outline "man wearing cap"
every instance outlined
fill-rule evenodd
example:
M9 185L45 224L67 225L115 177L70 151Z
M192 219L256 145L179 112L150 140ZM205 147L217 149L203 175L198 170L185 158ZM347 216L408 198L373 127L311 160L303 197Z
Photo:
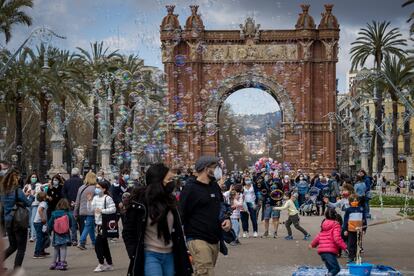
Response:
M180 196L180 205L182 221L190 253L192 255L194 267L194 275L214 275L214 269L217 259L219 251L219 244L222 234L222 230L229 231L231 227L230 219L226 219L222 221L219 220L221 204L224 200L219 186L216 181L214 173L218 164L219 159L212 156L202 156L196 161L195 168L197 175L196 179L189 179L184 187Z

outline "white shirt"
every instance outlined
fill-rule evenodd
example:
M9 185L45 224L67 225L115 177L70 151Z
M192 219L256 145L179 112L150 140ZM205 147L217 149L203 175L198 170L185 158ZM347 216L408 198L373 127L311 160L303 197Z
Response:
M42 207L44 208L43 211L43 215L46 219L47 221L47 212L48 206L46 201L43 201L39 203L37 211L34 219L34 223L38 223L42 222L42 219L39 213L39 209Z
M244 188L244 192L243 193L244 197L244 201L247 202L251 203L255 203L256 196L254 190L253 186L251 184L249 189L248 190L246 185Z
M92 201L88 201L87 203L87 207L88 211L94 211L95 220L95 224L98 225L102 225L102 214L112 214L116 212L116 208L115 204L113 200L110 196L106 195L102 195L102 196L95 195ZM95 209L101 209L101 213L97 213ZM106 208L104 208L105 206L105 199L106 201Z

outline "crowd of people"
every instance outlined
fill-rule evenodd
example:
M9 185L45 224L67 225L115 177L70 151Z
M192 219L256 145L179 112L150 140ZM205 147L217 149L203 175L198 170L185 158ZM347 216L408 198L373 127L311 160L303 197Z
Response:
M122 169L116 182L106 178L103 171L94 172L90 171L83 177L76 168L72 169L70 178L66 180L59 174L54 176L46 183L42 183L34 171L22 185L19 171L4 162L0 165L0 189L4 223L1 228L8 237L9 245L4 254L5 260L17 250L14 265L15 269L22 266L28 241L35 243L33 258L41 259L49 255L47 248L53 246L53 256L49 270L68 270L67 246L75 246L82 250L87 249L87 236L95 250L97 261L95 272L110 271L114 268L108 239L122 237L130 260L128 275L212 275L220 251L225 256L228 251L226 244L239 247L242 238L277 237L282 212L286 212L288 218L283 222L287 233L286 240L293 240L292 224L302 234L304 240L310 240L311 234L300 225L300 216L324 216L320 232L309 246L318 248L318 252L332 275L336 275L340 270L336 257L341 254L347 254L348 262L355 262L358 247L362 253L362 238L367 229L366 221L370 216L369 202L372 196L371 190L373 179L362 170L353 178L333 172L329 174L308 174L299 170L293 174L287 174L274 170L262 169L258 171L253 169L240 172L230 172L223 175L218 157L203 156L196 162L194 168L183 173L169 168L162 164L154 164L148 168L142 182L131 180L129 169ZM264 221L264 232L259 234L258 221ZM252 232L248 231L251 224Z

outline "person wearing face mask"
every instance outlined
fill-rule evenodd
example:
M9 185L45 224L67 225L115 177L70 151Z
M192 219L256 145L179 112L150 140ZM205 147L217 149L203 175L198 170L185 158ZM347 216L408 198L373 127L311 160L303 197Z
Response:
M56 175L52 177L51 184L51 185L47 191L47 199L48 203L47 216L49 218L51 217L51 213L56 209L57 204L63 197L62 193L64 180L63 179L59 174L56 174Z
M37 194L42 191L42 185L39 181L39 177L38 177L37 173L34 172L28 176L25 186L23 187L23 191L25 194L27 193L34 197L34 201L32 203L30 209L29 207L30 215L29 213L30 221L30 242L34 242L36 239L36 231L34 225L34 219L36 215L39 204L39 202L37 199Z
M103 231L103 227L106 227L102 223L102 214L113 214L117 211L113 200L108 194L110 186L105 182L101 182L95 184L94 194L90 193L87 194L87 210L94 213L94 221L96 225L96 233L97 233L95 245L95 252L99 263L93 272L113 271L113 265L111 253L109 247L108 240Z
M253 185L252 180L249 176L243 179L244 181L243 186L244 184L243 194L244 202L244 206L243 211L240 212L242 224L243 234L243 238L249 238L249 222L248 224L249 215L252 224L253 230L253 237L258 237L257 210L256 212L257 206L257 199L256 194L261 192L260 190L256 190Z
M195 169L198 175L196 180L187 182L181 193L180 204L181 215L185 234L187 238L188 246L193 259L194 269L194 275L214 275L214 268L217 260L221 242L223 235L222 231L230 232L231 226L230 218L225 216L221 216L221 211L224 204L224 199L220 188L216 181L214 173L218 165L219 159L213 156L202 156L195 162ZM225 253L223 246L221 252Z
M96 174L89 170L85 177L84 184L78 190L75 206L74 212L74 216L79 218L83 225L83 227L80 238L79 243L77 247L81 250L86 250L86 239L88 234L94 246L95 244L95 233L94 212L88 209L87 206L88 199L87 196L89 194L93 194L95 190L95 187L97 183L97 179Z
M298 192L298 197L299 207L300 205L301 207L305 200L305 195L308 193L309 189L309 185L307 181L305 179L303 175L300 175L298 181L297 180L296 185Z
M120 217L123 224L123 217L121 214L121 210L123 209L122 196L125 192L127 192L129 187L128 184L130 181L130 173L129 169L125 168L121 170L119 175L118 182L113 184L111 188L110 192L117 208L117 211L118 221Z
M126 207L126 213L122 235L130 261L128 271L128 275L138 276L141 275L158 275L162 276L173 275L191 275L192 269L190 261L187 252L180 216L177 207L177 203L173 193L176 186L177 179L175 173L163 164L154 164L147 170L146 177L147 186L134 188L131 194L130 199Z

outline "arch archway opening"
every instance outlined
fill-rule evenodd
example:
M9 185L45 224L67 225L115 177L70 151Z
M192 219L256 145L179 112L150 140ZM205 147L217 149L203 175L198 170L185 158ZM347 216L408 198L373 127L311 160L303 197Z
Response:
M249 85L241 85L234 86L223 94L218 112L218 152L225 162L227 171L241 170L254 164L257 159L264 156L269 156L276 160L282 161L283 157L282 134L281 130L282 120L282 112L281 107L274 94L265 86L259 84Z

